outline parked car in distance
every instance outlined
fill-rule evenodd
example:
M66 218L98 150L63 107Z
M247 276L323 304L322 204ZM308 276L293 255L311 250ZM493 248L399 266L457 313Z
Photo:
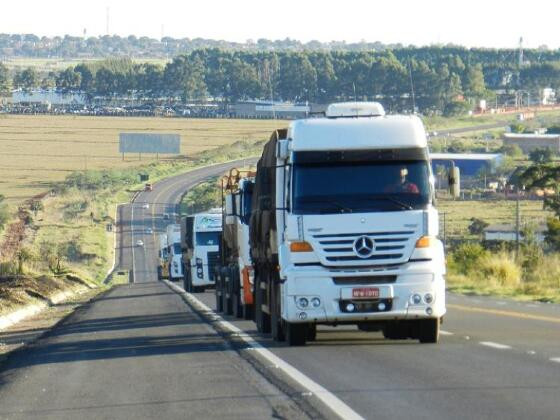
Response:
M152 191L153 189L153 187L151 183L146 183L145 186L145 191Z
M143 241L141 240L137 240L136 242L136 246L143 247L144 245Z

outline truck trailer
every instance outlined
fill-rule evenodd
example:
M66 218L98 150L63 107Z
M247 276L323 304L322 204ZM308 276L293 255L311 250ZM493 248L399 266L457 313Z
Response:
M221 252L221 265L219 270L215 288L217 310L239 318L252 319L253 315L253 270L250 256L249 233L249 224L252 201L252 195L256 171L239 170L234 168L227 175L222 178L222 204L223 230Z
M157 275L159 282L163 279L169 279L169 267L168 262L169 258L167 240L167 235L165 234L158 235L159 243L158 256Z
M275 340L285 340L291 345L302 345L315 338L317 325L323 324L332 326L352 324L365 331L381 331L387 339L416 339L425 344L438 342L440 323L445 313L445 268L443 244L438 238L438 214L435 207L434 180L430 167L426 131L420 119L412 115L386 115L380 103L341 103L328 106L325 118L313 118L291 122L288 129L275 131L266 145L257 166L250 221L250 244L254 275L255 319L258 331L272 334Z

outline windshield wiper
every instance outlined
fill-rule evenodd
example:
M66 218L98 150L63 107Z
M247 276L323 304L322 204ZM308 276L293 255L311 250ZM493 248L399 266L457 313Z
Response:
M399 208L409 210L413 210L414 208L409 204L403 202L391 196L383 195L374 195L376 196L359 197L355 197L355 199L362 200L371 200L388 201L392 203L397 205Z

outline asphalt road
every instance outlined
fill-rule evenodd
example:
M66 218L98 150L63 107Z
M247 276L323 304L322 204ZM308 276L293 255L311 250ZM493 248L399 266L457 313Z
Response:
M175 212L177 202L186 189L215 172L214 168L159 182L152 192L140 194L133 205L122 208L122 267L135 268L134 284L117 288L96 302L86 307L31 348L18 353L5 362L0 377L0 418L50 417L55 418L148 418L221 417L256 418L313 416L313 410L303 412L288 392L267 372L259 373L229 345L229 338L218 334L164 284L156 282L156 235L166 225L161 214ZM560 419L560 305L512 302L507 300L449 295L442 339L438 345L421 345L414 341L386 341L377 333L358 332L354 327L319 328L318 340L303 348L291 348L258 336L253 322L228 319L237 327L254 337L274 354L328 390L365 418L496 419ZM211 308L214 304L213 292L206 292L193 295ZM138 238L144 241L144 247L132 246Z

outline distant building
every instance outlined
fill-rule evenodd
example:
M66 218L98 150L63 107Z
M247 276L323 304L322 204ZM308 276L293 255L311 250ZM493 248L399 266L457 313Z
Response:
M484 229L484 239L487 241L516 241L516 229L515 225L511 224L494 224L489 226ZM540 243L544 242L547 229L546 225L541 224L535 227L535 232L536 241ZM520 232L520 240L524 240L523 232Z
M228 107L228 110L231 116L239 118L269 118L292 119L307 118L312 111L312 106L308 104L298 104L283 102L259 101L247 101L245 102L239 102Z
M35 91L27 93L23 91L14 91L12 94L11 102L15 104L25 103L28 104L37 104L64 105L74 104L77 105L83 105L86 103L86 99L82 94L71 93L65 94L52 91Z
M553 153L560 153L560 134L529 134L505 133L503 136L504 145L516 145L520 147L525 154L527 154L536 149L546 148L551 149Z
M452 166L452 163L459 168L462 177L475 177L484 169L486 169L486 173L490 175L495 172L496 167L503 161L503 154L470 153L430 153L433 173L437 173L438 166L443 166L447 169Z

